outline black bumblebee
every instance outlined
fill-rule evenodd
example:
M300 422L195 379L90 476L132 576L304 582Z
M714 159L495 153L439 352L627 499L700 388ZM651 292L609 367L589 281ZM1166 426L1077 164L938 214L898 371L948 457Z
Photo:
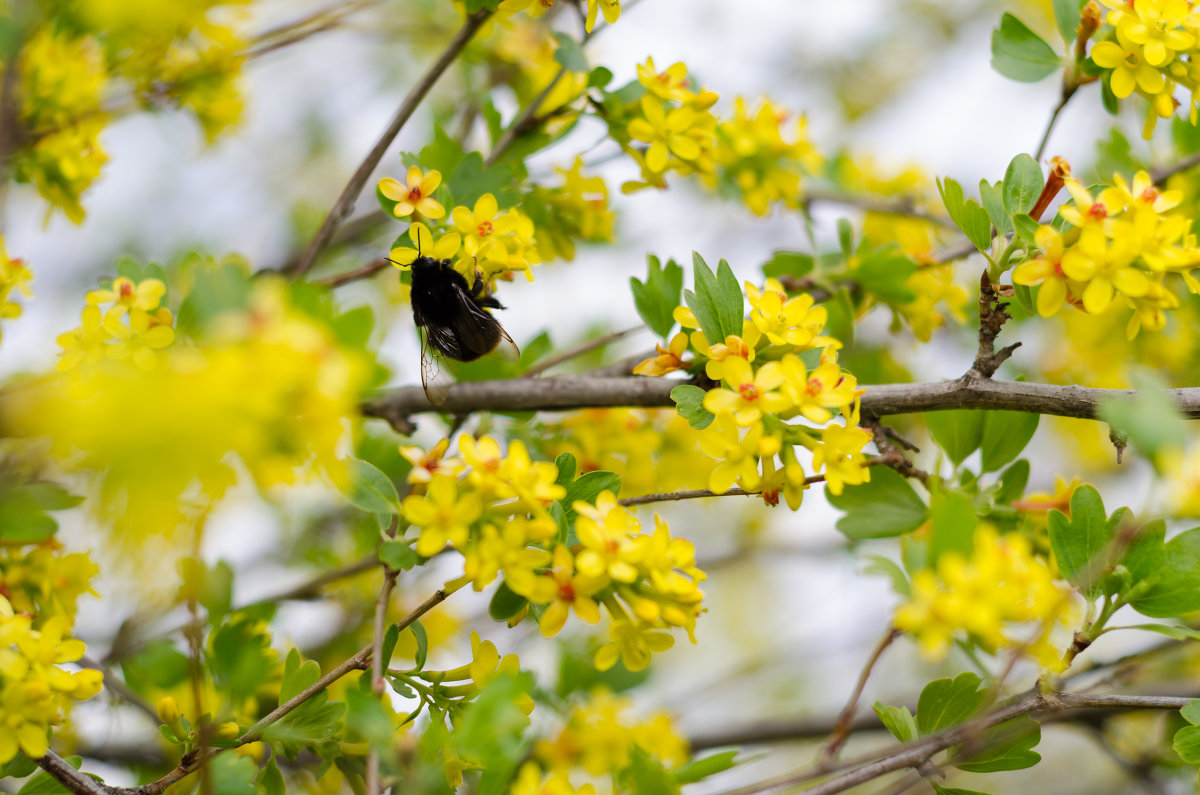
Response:
M516 358L520 353L507 333L488 310L505 308L496 298L485 291L483 278L478 273L473 286L447 261L419 255L411 264L411 301L415 324L422 332L423 340L421 360L422 382L427 396L434 405L443 403L451 381L443 377L438 359L430 353L467 363L497 350L506 358Z

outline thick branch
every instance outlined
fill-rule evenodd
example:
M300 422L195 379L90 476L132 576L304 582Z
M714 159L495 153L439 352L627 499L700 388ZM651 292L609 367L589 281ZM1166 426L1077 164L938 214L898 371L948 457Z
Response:
M328 245L341 222L352 210L363 188L391 144L433 86L492 13L490 10L480 10L468 16L462 27L435 62L410 91L386 130L352 176L304 254L284 272L291 277L301 276L310 269L319 255Z
M398 428L411 427L407 419L414 414L437 412L452 414L484 410L501 411L567 410L597 407L673 407L669 391L684 382L666 378L565 376L552 378L500 380L459 383L451 387L443 404L433 407L420 386L404 386L379 395L362 406L364 415L386 419ZM862 415L873 417L963 408L1005 410L1078 418L1094 418L1100 402L1115 398L1133 399L1135 391L981 379L966 377L953 381L865 386L862 398ZM1185 416L1200 419L1200 387L1167 390Z
M38 765L47 773L72 793L79 795L110 795L123 791L118 788L109 786L76 769L60 756L51 751L37 760Z

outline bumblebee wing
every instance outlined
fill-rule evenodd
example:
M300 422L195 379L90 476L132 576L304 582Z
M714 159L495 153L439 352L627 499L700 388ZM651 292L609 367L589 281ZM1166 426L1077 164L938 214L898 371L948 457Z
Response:
M462 355L454 357L464 361L471 361L494 350L507 335L494 317L479 305L471 295L460 289L455 293L455 308L451 320L451 328L462 351Z
M421 367L422 385L427 398L433 406L439 406L443 404L454 381L453 377L442 365L441 359L433 352L430 333L427 328L422 338Z
M499 358L508 362L517 362L520 358L520 351L507 332L497 324L500 335L500 340L492 352Z

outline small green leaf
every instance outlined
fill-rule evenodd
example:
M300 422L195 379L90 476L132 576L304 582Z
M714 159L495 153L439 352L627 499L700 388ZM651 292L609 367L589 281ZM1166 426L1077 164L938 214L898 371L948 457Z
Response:
M1030 155L1022 153L1013 158L1006 171L1003 186L1003 198L1005 209L1010 216L1030 212L1044 188L1044 178L1040 166Z
M867 574L877 574L886 577L890 580L897 595L907 599L911 594L911 587L906 574L900 566L891 560L880 555L869 555L865 557L868 562L862 571Z
M1026 213L1019 213L1012 216L1015 233L1020 240L1027 246L1032 248L1036 246L1036 234L1040 224Z
M414 636L416 643L416 650L414 656L414 666L417 671L422 670L427 660L428 648L428 637L426 631L420 621L418 620L410 624L409 628Z
M350 503L363 510L372 513L387 513L396 514L400 511L399 498L394 483L380 470L372 464L357 458L350 458L348 461L351 472L351 486L344 493Z
M273 754L266 766L261 769L256 780L257 785L262 788L264 795L286 795L286 786L281 772Z
M394 653L395 647L399 638L399 631L398 626L394 623L390 623L385 630L380 649L380 658L383 662L385 668L388 667Z
M999 28L993 31L991 42L992 66L1001 75L1020 82L1038 82L1056 71L1061 65L1061 59L1050 46L1016 17L1009 13L1004 13Z
M1087 0L1053 0L1052 4L1056 25L1064 43L1070 46L1075 42L1077 29L1081 20L1081 6Z
M980 180L979 188L982 204L987 211L990 219L998 234L1004 235L1013 231L1011 215L1005 208L1003 196L1004 182L998 181L993 185L984 180Z
M859 485L847 485L840 496L825 490L829 503L846 514L837 523L837 529L852 540L893 537L912 532L926 520L927 506L905 478L891 469L884 467L874 467L869 482Z
M693 253L695 291L684 291L685 302L695 315L709 344L723 343L728 335L740 335L743 331L744 298L736 279L727 263L723 259L719 264L718 273L714 274L698 253Z
M961 770L976 773L1007 771L1025 769L1035 765L1042 759L1039 753L1030 750L1041 741L1041 725L1027 714L983 731L971 746L982 748L965 759L954 763Z
M916 722L906 706L890 706L878 701L873 704L873 709L886 729L900 742L910 742L918 737L918 731Z
M741 286L727 261L723 259L718 262L717 279L717 291L716 298L722 326L725 331L726 336L733 335L742 336L744 328L745 301Z
M919 698L916 718L916 725L921 736L929 736L962 723L976 713L982 703L984 695L979 689L982 680L975 673L964 672L952 679L947 678L932 681L925 686Z
M1103 503L1099 493L1089 484L1076 489L1072 495L1070 519L1058 511L1051 511L1048 518L1048 527L1051 546L1060 570L1067 580L1080 589L1090 598L1099 594L1096 589L1102 563L1101 556L1108 548L1115 530L1115 524L1106 519Z
M708 777L732 768L741 762L737 759L738 750L731 750L712 754L697 759L693 759L671 771L673 777L677 783L682 784L694 783Z
M984 417L982 412L973 410L956 409L941 411L929 412L925 418L934 439L956 466L980 446L983 434L983 423Z
M561 32L554 32L553 35L558 45L554 52L554 60L568 70L574 72L589 72L591 68L580 43L573 38Z
M635 305L639 315L649 328L665 340L675 325L673 312L680 303L683 280L683 269L672 260L662 268L657 257L650 255L648 259L648 275L645 283L631 277L630 283Z
M672 389L670 393L671 398L676 404L679 415L686 419L691 427L701 430L708 427L714 419L714 415L703 406L703 400L706 393L702 388L692 385L681 385Z
M973 548L974 535L978 522L972 499L963 494L953 491L940 490L934 493L931 502L930 514L932 527L929 552L931 565L937 561L942 554L951 551L959 552L965 556L970 554Z
M1178 641L1191 640L1200 640L1200 630L1172 625L1152 624L1140 624L1136 625L1124 625L1110 629L1151 631L1168 637Z
M556 458L555 462L558 472L556 483L565 487L574 479L577 469L577 462L573 454L569 453L562 453Z
M1164 545L1160 563L1155 573L1145 579L1150 587L1131 602L1132 607L1144 615L1157 618L1173 617L1200 610L1200 528L1193 528L1177 535Z
M594 503L597 496L605 490L617 494L620 489L620 477L612 472L598 470L585 473L566 487L566 496L560 501L568 511L568 518L573 521L574 513L572 506L574 502L579 501Z
M301 661L299 653L296 649L292 649L285 660L284 673L281 681L279 697L279 704L283 704L317 682L320 677L320 665L314 660Z
M378 556L381 562L393 571L405 571L411 569L420 562L420 558L408 543L401 539L385 542L380 545Z
M1200 726L1193 725L1182 728L1175 733L1172 744L1173 748L1185 764L1195 765L1200 763Z
M916 263L894 246L887 246L859 258L858 263L852 272L855 281L865 290L872 293L885 302L896 304L905 304L914 300L917 296L907 284L909 277L916 272Z
M996 502L1003 504L1007 504L1019 499L1023 496L1028 480L1030 472L1030 463L1024 459L1019 459L1001 474L999 481L999 488L996 495Z
M777 250L767 262L762 266L763 275L770 278L775 278L786 275L798 278L806 275L812 271L815 265L815 261L812 255L800 252Z
M1036 311L1031 289L1028 285L1014 284L1013 287L1014 291L1014 295L1017 299L1019 305L1028 315L1032 316L1036 314Z
M1192 699L1180 710L1181 716L1191 724L1196 725L1200 725L1200 699Z
M982 457L982 472L996 471L1018 456L1025 448L1035 433L1041 416L1033 413L1002 411L985 411L980 446Z
M992 226L988 211L972 199L965 199L961 185L951 178L938 181L939 190L948 213L956 225L968 238L979 251L986 251L991 244Z
M528 600L512 591L505 582L501 581L490 601L488 611L491 618L497 621L505 621L517 615L529 605Z
M587 88L604 88L610 83L613 77L613 73L605 67L601 66L597 66L590 71L587 84Z

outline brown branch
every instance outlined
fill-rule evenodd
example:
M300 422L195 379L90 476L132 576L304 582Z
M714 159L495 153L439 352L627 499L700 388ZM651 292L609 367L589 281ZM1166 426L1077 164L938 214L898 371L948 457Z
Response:
M389 258L383 257L374 260L358 269L315 281L318 284L331 287L337 287L361 279L369 277L389 267L392 263Z
M858 196L837 192L816 189L802 191L801 200L805 207L814 203L838 204L856 208L865 211L907 217L950 228L957 228L951 220L918 209L913 197L904 197L894 201L868 196Z
M670 493L660 493L637 496L618 500L618 503L624 506L634 506L654 503L658 502L679 501L721 496L758 496L758 492L750 492L734 487L725 492L718 493L708 489L700 489L679 491Z
M352 210L363 188L389 147L426 95L493 12L484 8L468 16L463 25L435 62L413 87L403 101L392 121L350 179L317 233L301 257L285 269L285 274L293 278L301 276L310 269L321 252L328 246L341 222Z
M980 320L978 337L979 349L968 377L990 379L1002 363L1007 360L1020 345L1020 341L996 351L995 342L1004 324L1011 316L1007 310L1007 304L1000 300L991 282L987 269L984 269L980 279L980 291L979 302Z
M453 414L483 410L502 411L557 411L601 407L674 407L669 391L686 382L674 379L643 377L562 376L539 379L521 379L469 382L452 385L443 404L433 407L420 386L406 386L381 393L361 406L364 415L387 420L397 427L411 427L407 419L414 414L437 412ZM954 409L1006 410L1076 418L1095 418L1100 402L1113 399L1134 399L1137 391L1091 388L1079 386L964 378L939 382L866 385L861 400L862 415L876 417ZM1200 418L1200 387L1166 390L1185 417Z
M37 764L49 775L61 784L68 790L76 795L112 795L126 791L121 788L109 786L74 768L64 759L52 751L48 752L37 760Z
M586 342L542 362L521 374L519 378L531 378L539 375L549 369L579 356L583 355L645 328L644 323L639 325L614 332Z
M1178 711L1190 701L1185 697L1122 695L1092 695L1063 693L1043 694L1033 689L986 715L930 737L913 742L895 745L837 766L848 771L804 791L810 795L832 795L895 771L923 766L934 754L978 737L981 732L1023 715L1052 715L1069 710L1165 709ZM788 774L727 792L722 795L758 795L783 789L826 775L827 771L818 768Z
M836 759L838 752L850 734L856 709L867 682L876 664L884 652L902 632L890 626L875 647L860 672L858 679L849 699L837 719L831 732L827 743L821 753L820 764L827 765Z

